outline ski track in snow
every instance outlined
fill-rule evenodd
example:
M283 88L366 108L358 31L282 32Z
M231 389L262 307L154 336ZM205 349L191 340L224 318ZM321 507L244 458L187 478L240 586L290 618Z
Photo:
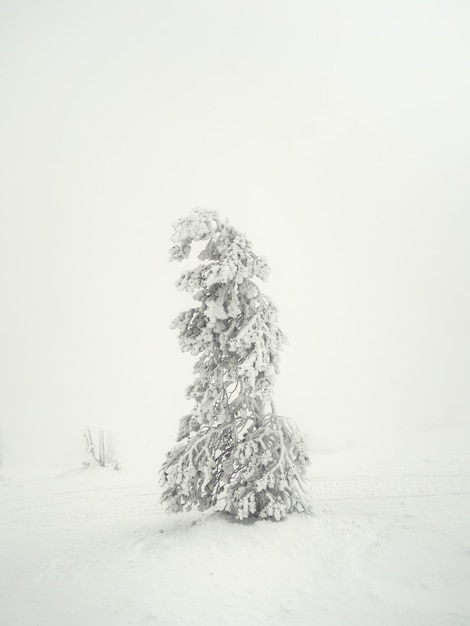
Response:
M371 498L388 498L405 497L409 498L452 495L461 495L470 494L470 475L463 474L457 475L407 475L373 476L362 476L342 478L330 478L326 477L311 479L311 491L314 501L338 499L336 500Z
M125 486L89 487L43 491L37 493L34 487L23 488L25 493L20 497L3 498L0 504L0 528L16 528L20 526L58 524L74 524L125 517L153 517L161 511L158 503L159 493L155 485L145 483ZM394 498L411 498L466 495L470 495L470 475L407 475L360 476L340 478L320 477L309 479L308 488L315 513L316 505L331 501Z

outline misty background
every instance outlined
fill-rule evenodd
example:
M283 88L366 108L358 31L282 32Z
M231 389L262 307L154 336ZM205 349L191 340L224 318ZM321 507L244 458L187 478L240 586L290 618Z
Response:
M0 0L0 449L4 464L79 463L84 457L83 426L113 431L117 453L124 465L140 462L157 469L175 438L179 419L190 407L183 394L192 379L193 357L181 353L170 322L190 301L173 286L183 266L168 261L172 223L197 206L216 210L252 240L256 252L267 257L273 271L263 289L280 308L280 325L290 338L282 356L276 394L278 411L295 419L315 452L326 452L367 440L372 432L458 428L470 419L470 252L470 4L459 0L335 1L110 1L79 2Z

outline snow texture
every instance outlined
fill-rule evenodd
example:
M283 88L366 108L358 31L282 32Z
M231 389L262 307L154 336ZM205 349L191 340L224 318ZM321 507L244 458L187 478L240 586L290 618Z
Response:
M362 447L312 454L315 474L308 483L315 515L292 515L277 525L264 520L233 524L223 513L191 512L169 517L160 507L154 481L128 471L115 472L100 468L56 473L29 473L5 469L0 470L0 625L5 626L148 626L240 625L275 626L339 626L470 626L470 484L468 432L437 431L429 433L388 436Z

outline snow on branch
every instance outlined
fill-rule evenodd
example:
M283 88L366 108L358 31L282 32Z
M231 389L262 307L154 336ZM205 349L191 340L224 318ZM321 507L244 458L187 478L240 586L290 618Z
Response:
M191 413L181 418L176 445L169 451L161 469L162 501L170 511L187 510L194 507L204 510L220 504L224 511L240 520L250 517L279 520L292 512L308 512L309 507L302 487L308 458L303 440L294 424L276 413L273 401L274 383L279 364L279 356L285 337L279 327L277 310L268 297L261 293L255 279L267 280L269 268L265 259L255 254L249 241L232 227L222 222L214 211L196 209L187 217L176 222L172 239L174 245L170 252L171 259L180 261L189 256L194 242L205 241L205 247L198 256L202 263L193 270L185 270L177 283L177 288L191 294L199 305L179 314L171 326L177 330L181 349L198 357L194 370L196 378L187 391L187 397L195 401Z

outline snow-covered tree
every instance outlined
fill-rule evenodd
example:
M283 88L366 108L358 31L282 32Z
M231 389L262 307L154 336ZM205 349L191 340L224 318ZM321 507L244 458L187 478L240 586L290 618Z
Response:
M84 462L84 467L95 467L99 466L103 467L112 466L115 470L119 469L119 464L116 459L111 433L100 430L99 433L99 437L98 450L93 440L91 429L87 426L84 433L86 448L86 454L87 458Z
M278 325L277 309L261 291L253 279L266 280L269 270L266 260L253 252L251 243L233 227L221 221L215 211L194 209L188 217L175 222L171 259L180 261L189 257L193 244L202 241L205 245L198 257L203 263L194 269L183 272L177 283L178 288L191 294L198 305L178 315L171 326L178 330L181 349L197 357L194 382L187 388L187 397L195 402L193 409L181 419L176 445L168 452L161 469L162 501L170 511L183 511L195 507L205 510L215 505L239 519L251 517L279 520L292 511L305 512L309 510L303 489L303 480L308 458L302 437L291 421L277 414L273 401L273 386L278 367L280 350L285 338Z

